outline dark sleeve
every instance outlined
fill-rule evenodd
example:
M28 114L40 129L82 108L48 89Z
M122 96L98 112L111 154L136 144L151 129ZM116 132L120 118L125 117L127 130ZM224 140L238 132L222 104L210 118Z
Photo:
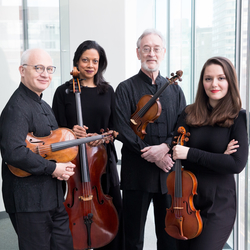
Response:
M114 119L115 127L116 131L120 133L119 134L117 138L119 140L127 147L131 150L139 154L141 154L140 150L149 145L147 145L147 144L136 135L130 126L131 108L131 94L124 84L120 84L117 88L115 94L115 121Z
M38 154L34 153L28 148L27 149L25 140L29 131L29 122L31 119L26 111L27 111L28 107L26 110L22 109L18 104L16 105L9 105L4 111L3 116L1 120L1 137L0 144L3 161L8 164L21 169L34 175L51 174L53 173L56 167L56 163L45 159Z
M187 158L188 161L193 162L205 167L218 173L225 174L235 174L239 173L243 170L246 165L247 160L248 156L248 140L246 122L246 113L243 111L241 111L236 119L231 131L230 137L230 141L228 143L233 139L237 140L239 144L239 147L236 152L230 155L226 154L212 153L201 150L194 148L190 148Z
M114 120L115 104L115 96L113 88L109 85L110 89L111 97L111 113L109 119L109 129L113 130L114 128Z
M67 127L67 123L65 109L64 96L65 92L63 86L65 85L62 85L57 88L53 98L52 107L55 117L58 123L59 127Z

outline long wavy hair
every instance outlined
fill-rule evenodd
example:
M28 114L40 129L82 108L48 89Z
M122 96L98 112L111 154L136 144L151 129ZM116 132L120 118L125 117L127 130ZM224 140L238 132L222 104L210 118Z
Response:
M222 127L230 127L234 123L234 119L237 117L242 105L239 91L238 86L238 82L236 72L234 67L230 60L226 58L222 57L214 57L207 60L202 69L199 81L198 88L195 101L192 105L187 106L185 110L187 114L186 119L186 123L191 126L197 126L212 125L210 126L218 125ZM206 93L203 84L205 68L213 64L221 66L224 72L226 79L228 83L228 92L223 98L219 100L218 104L213 108L209 105L209 98Z
M105 93L107 91L108 87L108 82L104 79L103 74L105 71L107 67L107 63L108 65L106 54L104 50L96 41L88 40L80 44L75 52L73 60L73 64L76 68L78 65L78 63L83 53L87 50L91 49L95 49L98 53L100 58L99 59L99 65L98 70L95 76L94 77L94 82L98 89L98 93L101 94Z

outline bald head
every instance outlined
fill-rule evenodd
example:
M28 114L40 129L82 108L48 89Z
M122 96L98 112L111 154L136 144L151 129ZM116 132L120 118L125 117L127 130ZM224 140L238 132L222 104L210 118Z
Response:
M24 85L34 92L40 96L41 93L49 86L52 79L52 74L49 74L47 69L54 65L52 65L52 60L49 54L45 50L37 48L33 49L26 50L22 55L21 60L21 65L19 69L21 76L21 80Z

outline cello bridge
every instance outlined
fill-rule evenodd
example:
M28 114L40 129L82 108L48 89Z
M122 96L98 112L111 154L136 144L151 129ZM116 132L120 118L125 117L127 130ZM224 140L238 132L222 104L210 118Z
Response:
M89 201L93 199L93 195L89 195L88 197L79 196L78 199L81 201Z

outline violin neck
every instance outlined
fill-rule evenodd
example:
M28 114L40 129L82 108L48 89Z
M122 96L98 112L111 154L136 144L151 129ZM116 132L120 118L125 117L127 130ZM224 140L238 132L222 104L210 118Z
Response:
M51 151L53 152L57 151L71 147L78 146L82 144L85 144L92 141L99 140L105 137L104 135L97 135L95 136L82 138L80 139L76 139L65 141L55 143L51 144Z
M175 167L175 197L177 198L181 198L182 196L182 167L181 160L176 160Z

